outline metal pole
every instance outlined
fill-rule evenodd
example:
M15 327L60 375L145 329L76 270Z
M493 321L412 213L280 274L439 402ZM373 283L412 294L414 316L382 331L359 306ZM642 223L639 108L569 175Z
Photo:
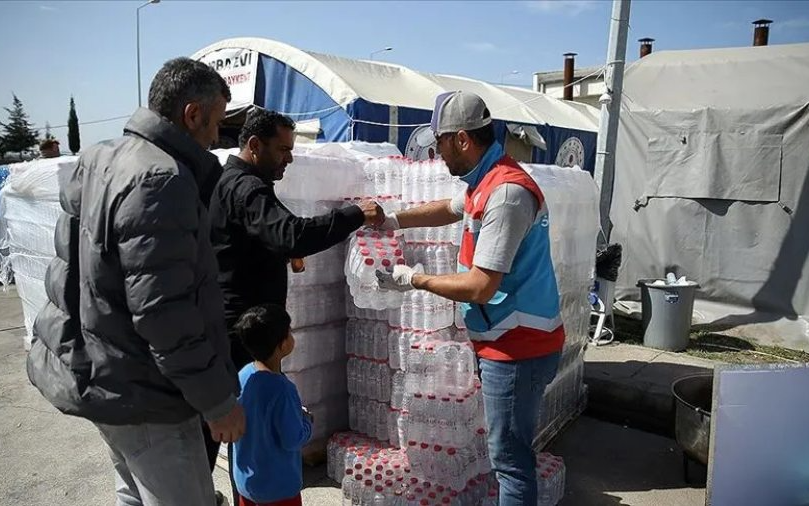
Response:
M136 40L137 62L137 79L138 101L138 107L142 107L141 88L141 73L140 50L140 32L139 13L142 6L136 9Z
M614 180L615 157L625 62L630 12L630 0L613 0L613 4L606 67L605 83L610 100L602 100L599 127L594 178L600 190L600 220L604 236L600 240L608 243L612 226L609 215L612 199Z

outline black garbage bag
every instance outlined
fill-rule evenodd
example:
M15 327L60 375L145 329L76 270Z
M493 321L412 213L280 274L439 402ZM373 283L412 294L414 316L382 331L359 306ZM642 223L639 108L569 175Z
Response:
M621 263L622 259L622 246L618 243L611 243L605 248L596 252L596 276L609 281L616 281Z

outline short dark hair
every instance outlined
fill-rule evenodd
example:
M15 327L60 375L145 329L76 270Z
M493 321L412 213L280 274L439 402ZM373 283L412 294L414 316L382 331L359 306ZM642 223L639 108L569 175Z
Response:
M255 360L264 361L270 358L275 351L288 336L290 330L291 318L282 305L274 304L267 304L253 307L242 314L235 326L235 330L246 350Z
M477 129L467 131L467 133L474 143L482 147L487 148L495 142L495 135L493 123L490 123ZM488 108L484 110L484 117L489 117L490 115Z
M42 151L51 149L60 145L59 141L55 139L46 139L42 141L41 141L39 145L39 150Z
M151 84L148 101L149 109L172 121L178 120L187 104L193 102L200 102L206 107L212 105L217 96L222 96L229 102L231 98L230 90L225 80L211 67L201 62L183 57L168 60L156 74Z
M247 113L247 117L239 135L239 148L242 149L246 146L250 137L255 135L261 139L269 139L277 135L277 129L279 126L295 130L295 122L288 117L277 112L268 110L260 107L255 107Z

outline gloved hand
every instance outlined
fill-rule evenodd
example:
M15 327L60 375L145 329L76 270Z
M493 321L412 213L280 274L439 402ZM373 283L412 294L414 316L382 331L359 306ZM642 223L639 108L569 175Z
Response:
M404 265L396 265L392 272L378 270L376 273L379 289L384 289L402 292L408 291L414 288L412 284L412 279L415 274L420 274L424 273L424 269L421 264L417 264L414 268Z
M384 221L377 227L381 230L397 230L401 228L397 217L395 212L389 212L385 214Z

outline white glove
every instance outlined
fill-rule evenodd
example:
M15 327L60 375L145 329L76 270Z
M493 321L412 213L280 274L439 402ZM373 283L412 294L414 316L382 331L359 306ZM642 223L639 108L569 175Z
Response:
M378 270L376 273L379 289L393 290L403 292L413 289L412 283L412 279L415 274L422 274L424 271L422 264L418 264L414 267L410 267L405 265L396 265L391 273L386 271Z
M382 224L377 227L381 230L396 230L400 229L400 225L397 216L395 212L389 212L385 214L385 218Z

